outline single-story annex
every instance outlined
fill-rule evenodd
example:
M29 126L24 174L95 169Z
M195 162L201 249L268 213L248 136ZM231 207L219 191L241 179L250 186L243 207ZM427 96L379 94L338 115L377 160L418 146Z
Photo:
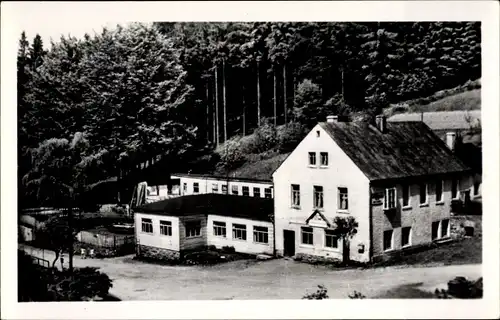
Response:
M158 259L175 260L181 258L185 253L212 245L218 248L226 246L233 246L236 252L251 254L267 254L272 255L274 251L274 235L272 219L274 207L272 199L208 193L206 194L182 196L153 203L147 204L137 209L134 215L135 224L137 256Z

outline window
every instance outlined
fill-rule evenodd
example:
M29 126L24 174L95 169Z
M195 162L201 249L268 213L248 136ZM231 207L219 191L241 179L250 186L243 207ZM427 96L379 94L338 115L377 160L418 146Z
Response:
M402 186L403 200L403 207L409 207L410 205L410 185L404 185Z
M403 227L402 230L402 234L401 245L403 246L407 246L411 245L411 227Z
M158 186L151 186L147 188L147 195L150 196L158 196L159 194L159 190Z
M239 189L237 185L233 185L231 189L232 189L232 194L234 195L238 195L239 193Z
M197 237L201 235L201 222L197 221L193 222L187 222L185 227L186 229L186 237L188 238L193 237Z
M420 189L420 199L419 197L420 204L426 204L427 202L427 184L420 184L419 191Z
M172 225L171 221L160 221L160 234L163 235L168 236L172 236Z
M152 221L153 220L149 219L142 218L141 223L141 228L142 232L149 233L153 233L153 226Z
M383 238L383 249L384 251L389 250L393 248L393 230L386 230L388 231L384 231Z
M232 231L233 229L233 239L241 240L245 240L246 242L247 236L246 225L240 224L233 224Z
M264 191L265 195L264 193L265 198L272 198L272 192L271 188L265 188Z
M441 202L443 200L442 196L443 192L443 181L439 180L441 181L437 181L435 186L436 202Z
M449 220L447 219L441 221L441 238L449 236Z
M184 194L187 193L187 183L183 183L183 192Z
M480 183L476 181L477 182L474 182L473 190L473 194L474 196L478 196L479 194Z
M253 235L254 241L254 242L259 243L263 243L267 244L268 242L268 228L266 227L254 226L253 230L254 236Z
M437 239L439 234L438 235L439 227L439 221L434 221L436 222L432 222L432 240L433 240Z
M318 131L320 130L316 131L316 136L319 137L320 137L320 131Z
M338 244L339 238L335 235L333 230L325 230L325 246L331 248L338 248Z
M193 193L199 193L199 183L195 182L194 184L193 182Z
M218 193L218 185L217 183L213 183L212 186L212 192L214 193Z
M309 152L309 165L314 166L316 166L316 153L314 152Z
M313 196L314 196L313 200L314 208L323 208L323 187L321 186L314 186L313 189L314 191Z
M214 234L215 236L226 237L226 223L224 222L213 221L213 226Z
M260 197L260 190L262 190L258 187L254 187L253 190L253 196L256 197Z
M223 194L227 194L228 192L228 186L226 185L222 185L222 192Z
M384 203L384 209L392 209L396 207L396 189L394 188L389 188L385 190Z
M338 190L338 209L343 210L348 210L348 189L344 187L339 187Z
M326 152L321 152L320 155L321 166L328 166L328 153Z
M304 244L309 245L313 245L313 229L309 227L301 227L301 243Z
M459 195L459 190L458 192L459 187L459 183L458 180L453 179L452 182L451 195L452 199L458 199Z
M247 186L243 186L242 188L242 192L243 196L249 196L250 194L249 187Z
M291 196L292 204L291 202L292 207L300 207L300 185L294 184L292 184L291 187Z

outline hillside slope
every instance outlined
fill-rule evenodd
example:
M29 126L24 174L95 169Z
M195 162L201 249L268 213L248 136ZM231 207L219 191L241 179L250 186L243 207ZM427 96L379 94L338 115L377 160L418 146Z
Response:
M448 130L452 129L467 130L471 124L480 123L481 119L481 88L461 92L465 85L442 92L438 92L428 98L420 99L422 101L433 101L424 105L420 105L415 102L407 103L405 107L401 107L401 104L397 109L393 106L384 112L389 116L389 121L420 121L421 117L421 112L424 112L424 122L428 125L440 136ZM227 172L224 172L220 169L212 172L218 174L227 174L240 177L262 179L271 179L273 173L289 155L290 151L285 152L273 151L268 150L259 154L247 154L243 163ZM245 137L245 139L252 140L254 134ZM468 116L473 121L469 124L466 120ZM443 98L437 99L440 95Z

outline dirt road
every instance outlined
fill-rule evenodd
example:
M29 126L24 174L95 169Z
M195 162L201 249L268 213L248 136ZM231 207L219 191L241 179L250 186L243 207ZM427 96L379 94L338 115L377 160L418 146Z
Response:
M205 300L222 299L299 299L307 292L315 292L317 285L325 285L331 298L345 298L355 290L361 292L369 298L376 297L393 288L409 284L422 283L422 288L432 291L456 276L464 276L475 280L483 274L481 264L471 265L397 268L393 267L368 269L335 270L320 266L314 266L289 260L281 259L265 261L237 261L210 267L188 266L164 266L140 262L132 260L132 256L108 259L82 259L76 256L73 264L77 267L91 266L98 267L113 280L113 287L109 292L123 300L190 300L201 299ZM42 258L42 250L25 247L26 252ZM44 250L43 256L51 262L54 256L52 252ZM64 265L67 267L67 257Z

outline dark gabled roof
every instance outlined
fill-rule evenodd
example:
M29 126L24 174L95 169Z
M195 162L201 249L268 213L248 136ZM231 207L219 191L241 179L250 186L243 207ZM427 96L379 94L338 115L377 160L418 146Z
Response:
M366 123L349 122L328 123L324 122L319 125L324 129L355 164L366 175L369 180L381 180L448 173L465 171L469 170L451 151L442 140L437 137L428 126L421 122L387 122L387 131L383 133L373 126Z
M190 173L174 173L170 176L175 177L200 178L204 179L213 180L221 180L233 182L232 181L248 182L263 183L272 184L273 182L272 180L268 179L259 179L244 177L236 177L217 175L204 174Z
M274 204L273 199L265 198L209 193L210 194L191 195L178 197L152 203L139 207L135 211L139 213L153 214L173 216L187 216L197 214L211 214L232 217L263 221L271 221L271 217L274 213Z

